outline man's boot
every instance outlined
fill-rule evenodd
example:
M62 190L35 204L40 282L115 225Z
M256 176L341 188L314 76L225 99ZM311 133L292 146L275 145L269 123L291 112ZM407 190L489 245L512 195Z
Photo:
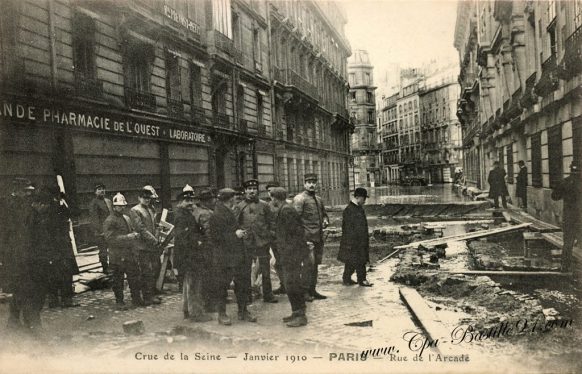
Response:
M304 310L299 310L296 314L294 318L285 325L288 327L298 327L307 325L307 318Z
M251 322L257 322L257 318L248 311L245 306L245 308L243 310L238 312L238 319L242 321Z
M282 318L282 321L285 323L292 321L297 315L297 311L293 311L291 315L287 316Z

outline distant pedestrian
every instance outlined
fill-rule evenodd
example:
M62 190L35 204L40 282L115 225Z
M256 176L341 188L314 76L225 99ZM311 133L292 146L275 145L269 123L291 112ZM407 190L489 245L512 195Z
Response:
M576 160L570 164L570 175L561 181L553 190L551 196L552 200L563 200L562 218L563 234L562 263L562 271L572 271L572 253L574 245L582 243L582 176L580 172L580 162Z
M292 312L290 316L282 318L288 327L299 327L307 324L305 297L302 285L301 278L302 273L309 275L303 271L304 263L304 259L309 256L309 249L305 237L305 233L301 219L299 215L292 205L286 202L287 191L283 188L279 187L275 187L271 192L272 206L275 211L275 229L276 247L278 248L280 264L284 273L285 288L291 306Z
M217 202L209 223L210 242L213 248L213 270L217 280L217 288L216 292L218 315L218 323L225 325L232 325L231 319L226 313L227 292L232 281L234 280L236 300L238 307L238 319L250 322L258 321L247 308L250 283L251 261L251 254L247 253L242 240L247 233L240 228L235 215L232 210L235 203L235 190L228 188L219 190Z
M110 264L112 272L112 289L114 293L116 301L116 307L120 310L126 310L127 307L124 301L124 277L127 276L133 306L137 307L145 305L141 293L141 285L137 259L137 243L140 236L134 229L130 217L123 213L127 205L125 197L121 193L117 193L112 199L113 210L112 214L105 220L103 227L103 232L109 248L110 258Z
M367 280L366 271L366 265L369 261L369 240L367 219L363 206L368 196L366 188L356 188L354 192L354 198L343 211L342 220L342 236L340 242L340 247L338 255L338 259L345 264L343 276L343 285L349 285L358 284L361 286L370 287L373 285ZM355 271L357 275L357 282L354 282L351 277Z
M499 207L499 197L501 197L503 207L507 209L507 200L508 192L505 180L506 173L504 169L500 165L499 161L494 161L493 168L490 172L488 178L488 182L490 186L489 197L493 199L494 203L494 206L497 210Z
M520 160L518 163L520 169L516 179L516 195L519 206L524 209L527 209L527 191L528 175L528 171L524 161Z
M266 202L259 199L258 194L259 181L255 179L249 179L242 184L245 189L245 199L234 206L235 215L240 226L247 234L243 239L244 244L247 252L252 253L254 258L258 260L260 271L262 276L263 302L274 303L278 302L272 292L272 288L270 276L270 250L273 237L272 223L273 221L271 208Z
M195 322L206 322L212 320L211 316L205 314L203 294L203 285L206 281L208 277L209 263L207 263L208 258L204 255L202 244L202 230L193 213L194 207L194 191L186 189L178 195L178 204L176 209L174 222L175 226L174 230L175 242L174 252L176 264L180 274L183 274L183 313L185 318Z
M103 224L105 220L113 211L111 200L106 197L106 187L103 183L99 182L94 185L94 196L89 205L90 220L95 242L98 247L99 253L99 260L102 265L103 272L108 273L109 269L107 247L103 233Z
M305 190L294 197L293 204L300 216L302 220L305 232L305 236L308 245L312 250L313 256L309 257L314 260L311 264L311 279L304 279L306 290L306 301L312 301L315 299L326 299L327 297L316 291L318 272L318 266L322 263L324 242L323 231L329 223L329 219L326 212L322 199L316 195L316 191L318 179L317 174L309 173L304 175L304 186Z
M139 234L139 239L137 242L137 260L141 283L144 305L160 304L162 300L158 297L154 297L155 285L159 270L160 257L162 250L158 237L158 233L155 221L155 213L151 205L151 200L153 195L150 189L144 188L140 191L139 200L139 204L130 209L130 217L134 228Z

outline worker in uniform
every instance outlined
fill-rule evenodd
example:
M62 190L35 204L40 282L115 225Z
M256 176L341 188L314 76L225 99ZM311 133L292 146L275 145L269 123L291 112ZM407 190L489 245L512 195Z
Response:
M117 193L112 200L113 211L103 224L103 230L106 242L109 248L110 261L110 265L112 273L112 289L114 293L116 301L116 306L118 310L126 310L127 307L124 301L124 277L127 276L133 306L138 307L144 305L144 301L141 295L141 287L137 259L137 247L140 234L134 230L133 225L129 216L123 213L128 204L125 198L121 193Z
M151 200L153 195L151 190L147 188L142 188L139 195L139 203L130 209L130 216L133 227L139 234L139 238L137 242L137 260L141 284L141 288L144 305L161 304L161 298L154 296L155 290L155 285L159 270L160 257L162 250L157 233L158 233L155 221L155 213L151 206Z
M209 239L209 233L210 217L212 216L216 201L215 193L210 189L202 189L196 194L197 202L193 210L193 214L201 230L201 250L203 254L205 262L210 267L212 259L212 248ZM213 296L214 289L216 288L214 284L214 277L211 271L207 271L202 286L202 293L206 312L214 312L215 308Z
M213 318L205 313L202 286L207 277L206 275L209 265L206 263L207 259L203 252L202 241L202 230L193 213L194 209L194 191L189 185L177 196L178 204L175 213L174 226L174 257L179 273L183 274L183 310L184 318L196 322L207 322Z
M103 273L109 273L108 260L107 245L104 238L103 229L103 224L105 220L112 212L112 205L111 200L106 197L106 187L103 183L99 182L94 185L94 196L89 205L90 221L90 225L92 229L95 241L99 251L99 260L102 265Z
M243 240L246 249L248 253L252 253L253 257L257 259L262 276L263 298L263 302L274 303L278 302L272 292L272 288L270 276L270 251L273 235L273 231L272 227L273 221L271 209L267 203L259 199L258 194L259 182L255 179L249 179L242 184L245 189L245 199L237 204L234 209L235 215L241 228L245 230L247 234Z
M309 173L304 175L304 191L295 196L292 203L302 219L306 241L311 250L311 256L306 260L307 264L311 262L310 276L304 277L305 286L307 291L306 300L311 302L315 299L326 299L327 297L316 291L318 272L318 267L322 262L324 242L323 231L329 224L329 218L327 214L321 197L316 195L316 191L318 180L317 174Z
M572 264L573 258L572 251L577 241L579 246L582 241L582 176L580 172L580 161L574 160L570 166L570 175L561 181L553 190L551 196L552 200L563 200L562 220L563 232L562 265L562 271L567 272L572 270Z
M0 288L6 293L12 294L9 304L9 314L7 325L8 329L19 329L24 327L20 316L24 312L25 290L25 281L30 275L25 263L27 250L26 222L32 211L32 196L35 190L30 180L23 178L15 178L12 182L11 193L7 196L0 200Z
M231 325L232 321L226 312L226 306L227 292L231 283L234 279L236 297L238 309L238 319L250 322L258 321L247 309L249 288L250 284L251 256L247 252L242 241L246 234L245 230L240 228L235 215L232 210L235 202L235 190L226 188L219 191L215 208L209 223L209 238L213 251L213 271L217 280L216 301L218 312L218 323L225 325Z
M271 192L272 201L275 212L275 228L276 246L279 252L280 262L284 273L285 287L292 311L292 315L282 318L288 327L299 327L307 324L306 309L304 293L301 280L302 268L304 259L309 256L309 250L305 237L305 233L302 221L297 212L292 205L286 202L287 191L283 188L279 187L274 187Z

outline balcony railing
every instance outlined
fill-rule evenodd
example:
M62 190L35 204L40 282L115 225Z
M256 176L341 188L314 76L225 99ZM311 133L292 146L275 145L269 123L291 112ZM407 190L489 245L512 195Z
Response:
M191 115L192 121L199 125L201 124L205 124L206 120L206 116L204 108L192 105L191 110Z
M222 52L234 57L235 53L235 49L233 40L227 37L227 36L216 30L209 31L209 44L213 44L216 49Z
M569 78L582 72L582 25L576 29L572 35L566 39L565 46L565 57L564 55L565 69Z
M285 70L275 66L273 69L274 73L274 77L273 75L274 80L275 80L283 84L286 84L287 82L286 76L286 72Z
M258 134L261 136L266 136L266 126L263 124L258 124L257 127Z
M140 91L134 89L126 86L125 89L125 96L126 104L131 108L139 109L144 110L150 110L155 109L156 105L155 97L152 93Z
M556 59L556 55L552 54L542 65L542 75L539 81L535 87L536 93L540 96L545 96L557 89L559 85L558 72L557 64Z
M75 91L77 95L95 98L99 98L103 96L103 83L93 77L87 76L86 74L79 72L75 72L74 76L75 82Z
M222 128L231 129L232 127L232 118L231 116L224 113L217 112L213 112L213 117L215 126Z
M247 120L240 118L239 118L237 126L237 130L242 133L247 133L248 131L248 124Z
M315 99L319 98L318 97L317 90L315 86L314 86L301 76L297 73L291 69L286 69L287 80L287 84L291 85L295 87L304 93Z
M520 105L524 108L528 108L537 103L537 96L534 90L536 79L536 74L535 72L527 78L526 83L526 87L520 99Z
M183 117L183 104L181 100L177 100L169 98L167 100L167 106L168 114L173 117L179 118Z

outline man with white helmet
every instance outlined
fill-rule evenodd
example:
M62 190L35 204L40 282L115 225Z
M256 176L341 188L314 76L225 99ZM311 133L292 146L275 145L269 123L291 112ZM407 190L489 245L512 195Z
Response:
M156 194L152 193L151 186L146 186L140 191L139 200L139 204L130 209L130 217L134 228L139 233L139 237L137 241L137 260L141 283L142 293L145 305L160 304L162 300L158 297L154 297L156 280L159 270L160 257L162 250L158 237L158 233L155 218L155 212L151 206L151 200Z
M125 196L118 192L112 199L113 212L108 216L103 225L103 232L109 248L109 255L110 265L113 275L112 288L115 296L118 309L122 310L126 310L123 291L124 287L124 275L127 275L133 306L141 306L144 304L141 294L138 266L137 267L135 248L139 235L134 229L129 217L123 213L127 203Z

